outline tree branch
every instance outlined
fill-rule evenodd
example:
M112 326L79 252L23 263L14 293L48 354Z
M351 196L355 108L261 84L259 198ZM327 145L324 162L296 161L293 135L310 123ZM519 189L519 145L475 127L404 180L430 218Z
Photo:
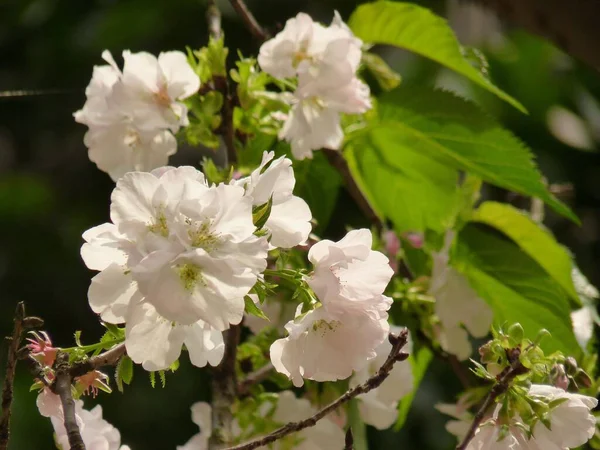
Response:
M239 396L244 396L248 394L251 387L259 383L267 378L274 369L273 364L269 362L265 365L257 370L247 375L245 379L238 384L237 391Z
M69 373L72 378L79 377L104 366L113 366L117 364L122 356L126 353L126 348L125 343L121 343L103 353L92 357L87 360L73 364L69 369Z
M64 425L67 432L68 441L70 446L70 450L85 450L85 446L77 423L75 411L75 402L72 396L72 378L70 373L69 358L68 354L59 352L56 357L55 368L56 379L52 387L54 391L60 398L63 409L64 421Z
M368 219L380 230L382 229L383 225L381 220L368 200L363 193L350 172L347 162L340 151L331 149L322 149L331 166L335 168L341 175L348 191L351 196Z
M242 19L248 29L255 38L261 43L268 39L269 35L258 22L251 12L249 10L243 0L229 0L232 6L236 12Z
M506 392L510 386L511 381L517 376L527 372L528 369L523 366L519 359L520 349L511 349L508 355L511 362L510 366L503 370L496 378L496 382L490 391L479 409L475 415L467 433L460 444L456 446L456 450L465 450L475 435L478 429L485 417L486 412L499 396Z
M237 350L241 336L241 325L234 325L224 333L225 345L225 351L222 362L213 370L212 385L212 433L209 442L209 449L215 449L220 448L231 441L233 434L232 425L233 419L231 408L236 398L237 392L236 362Z
M210 36L215 39L219 39L222 35L221 22L221 14L219 9L216 4L215 0L209 0L207 9L206 14L208 29Z
M353 450L354 448L354 440L353 436L352 429L349 427L346 433L345 438L345 443L344 450Z
M376 374L375 374L364 383L349 390L340 397L310 417L298 422L291 422L266 436L254 440L249 442L232 447L226 450L252 450L267 445L280 439L292 433L294 433L315 425L321 419L342 405L361 394L366 393L378 387L389 375L396 361L405 361L409 354L401 352L407 341L408 335L408 330L404 329L396 336L390 333L389 338L392 345L392 349L386 360Z
M7 450L10 434L10 426L11 410L13 397L14 381L17 359L17 355L24 329L23 322L25 316L24 303L20 302L17 306L14 319L14 329L9 344L5 378L2 393L2 410L0 418L0 450Z

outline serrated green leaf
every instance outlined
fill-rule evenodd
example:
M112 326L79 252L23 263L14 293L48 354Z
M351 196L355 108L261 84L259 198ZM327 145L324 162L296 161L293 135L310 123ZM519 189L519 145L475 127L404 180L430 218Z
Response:
M150 383L152 388L155 388L156 382L156 374L154 371L150 371L152 372L149 372Z
M452 264L467 277L471 286L493 309L495 325L519 323L523 326L525 338L534 340L542 328L552 331L552 339L544 339L539 346L548 354L557 350L577 357L581 351L573 333L568 299L566 294L538 263L512 242L482 230L473 224L469 224L460 232L452 259Z
M382 57L374 53L368 52L363 52L361 61L378 82L382 89L389 90L396 88L401 82L401 77L398 73L391 69Z
M172 372L176 372L179 369L180 365L179 359L177 359L169 366L169 370Z
M489 201L483 203L475 212L472 217L472 221L484 223L501 231L512 239L526 253L536 261L566 292L577 304L581 303L572 279L573 261L567 250L555 240L551 233L535 222L525 214L510 205Z
M249 296L245 296L244 298L245 302L245 312L265 320L269 321L269 319L259 307L254 302Z
M367 43L392 45L406 49L433 60L462 75L511 104L522 112L526 112L525 108L516 100L493 84L485 74L475 68L464 55L460 45L450 27L444 19L434 14L430 10L411 3L384 1L361 4L354 12L349 21L349 25L355 35Z
M125 329L121 328L116 325L104 322L102 322L102 324L107 330L114 339L124 339L125 335Z
M82 332L81 330L77 330L74 334L74 339L78 347L82 347L81 340L80 341Z
M578 223L577 218L571 210L548 191L536 166L531 151L517 138L480 110L475 104L444 91L434 91L415 86L404 86L385 94L378 100L379 118L370 123L368 134L373 137L383 136L388 145L393 145L387 152L417 153L421 158L430 157L445 167L461 170L480 177L485 181L518 193L540 198L559 213Z
M394 135L382 128L373 130L368 134L358 137L347 143L344 151L351 173L375 210L379 215L390 219L394 224L395 230L400 234L406 231L423 231L427 228L441 231L450 225L456 208L458 172L450 167L446 166L419 152L415 152L409 143L398 142Z
M398 416L393 430L399 430L404 424L413 401L420 384L433 357L433 353L426 347L422 347L415 353L411 354L406 363L410 363L412 367L413 377L413 391L402 399L399 404Z
M162 386L164 389L166 386L166 372L163 370L159 370L161 371L158 371Z
M130 385L132 381L134 372L133 362L129 356L125 355L120 360L117 366L117 370L115 376L119 389L122 393L123 389L123 383Z

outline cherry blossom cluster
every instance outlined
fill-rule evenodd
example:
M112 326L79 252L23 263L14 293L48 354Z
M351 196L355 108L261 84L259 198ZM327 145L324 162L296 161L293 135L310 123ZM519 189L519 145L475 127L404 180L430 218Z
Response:
M534 384L529 387L528 393L533 399L549 403L554 401L557 405L550 411L548 422L537 421L529 431L522 418L517 415L513 417L505 417L502 412L502 405L498 405L491 415L477 431L474 437L468 445L466 450L566 450L580 447L593 437L596 427L596 420L590 411L597 406L598 402L595 398L579 394L571 393L557 387L546 385ZM464 438L472 418L451 405L442 405L441 410L460 420L452 421L448 429L460 439Z
M302 312L303 304L298 306L296 317L285 325L288 336L273 343L270 349L271 360L276 370L288 376L296 386L302 386L305 379L320 381L331 381L349 378L354 371L362 370L368 362L377 356L376 350L389 335L388 312L393 300L383 294L393 274L387 257L380 252L371 250L373 237L368 229L352 230L338 242L323 240L311 247L308 257L315 270L305 279L320 301L314 302L309 311Z
M88 268L101 271L92 280L88 295L91 307L106 322L116 324L126 323L126 351L133 361L152 371L166 369L179 357L182 345L186 346L193 364L199 367L218 364L223 356L224 346L221 332L242 321L245 305L244 299L267 266L267 251L275 245L286 248L304 243L310 232L311 213L305 202L292 194L295 180L290 160L283 157L273 160L273 153L265 152L261 166L247 177L228 184L210 185L201 172L192 167L163 167L149 172L130 172L118 180L112 195L110 213L112 223L106 223L85 232L81 254ZM271 203L270 216L259 231L253 222L253 207Z
M145 52L133 53L129 51L123 51L124 66L121 72L109 51L104 51L102 57L109 64L94 67L92 78L86 90L87 100L83 108L74 114L76 121L89 126L83 141L89 150L89 157L102 170L108 173L115 181L129 171L147 171L167 164L168 157L176 152L177 144L174 135L180 127L188 125L187 108L181 101L197 92L200 86L200 80L188 63L184 53L177 51L164 52L157 57Z
M368 86L356 77L356 73L360 63L362 42L350 31L337 12L329 28L315 22L306 13L300 13L294 18L288 20L283 30L261 46L258 61L262 69L274 77L282 79L297 77L297 86L291 101L291 109L280 132L280 138L290 142L293 155L298 159L311 158L313 150L324 148L339 149L343 140L343 132L340 122L340 113L356 114L363 113L371 108L370 92Z
M272 448L279 450L291 448L320 450L339 449L344 448L345 434L341 425L331 417L327 417L317 422L314 427L310 427L276 442ZM307 399L297 398L293 392L288 390L274 395L254 413L262 418L268 417L274 426L281 426L291 422L303 420L317 412ZM176 450L190 450L207 449L211 433L211 405L202 401L191 406L193 422L199 426L200 432L195 435L183 446L178 446ZM249 436L257 436L256 432L251 429L241 429L239 423L235 420L234 427L234 440ZM300 445L293 445L300 442Z

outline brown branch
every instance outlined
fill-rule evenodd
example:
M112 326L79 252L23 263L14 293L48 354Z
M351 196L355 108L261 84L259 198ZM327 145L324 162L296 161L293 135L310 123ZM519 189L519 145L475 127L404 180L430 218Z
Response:
M368 200L359 187L351 173L347 162L340 151L331 149L322 149L331 166L335 168L341 175L345 183L346 188L351 196L368 219L380 230L382 229L383 225L381 220Z
M69 369L69 372L72 378L83 376L87 373L105 366L113 366L117 364L121 358L126 352L126 347L124 342L115 346L103 353L92 357L87 360L73 364Z
M0 449L4 450L8 447L8 443L10 435L10 427L11 409L13 397L14 381L17 359L17 355L24 329L23 323L25 316L24 303L20 302L17 306L14 319L14 327L12 336L10 340L6 368L6 373L2 393L2 410L0 418Z
M59 352L56 357L56 361L54 366L56 377L52 389L60 398L63 409L64 420L64 424L67 434L70 450L85 450L85 446L77 423L75 411L75 402L72 396L72 378L70 373L69 358L68 354Z
M251 33L259 42L263 42L269 38L269 34L265 30L258 22L246 5L243 0L229 0L232 6L236 12L242 19L248 29Z
M226 450L252 450L259 447L265 446L282 438L292 433L294 433L315 425L321 419L342 405L361 394L366 393L378 387L389 375L396 361L405 361L409 354L401 352L407 341L408 335L408 330L404 329L397 336L390 334L389 338L392 345L392 349L386 360L376 374L375 374L364 383L349 390L339 398L323 408L312 416L299 422L291 422L284 426L265 436L246 443L232 447Z
M475 415L467 433L460 444L456 446L456 450L465 450L475 435L478 429L485 417L486 412L499 396L506 392L510 386L511 381L517 376L527 372L528 369L523 366L519 359L520 351L518 348L507 351L510 363L510 366L504 369L496 378L496 382L488 394L483 403Z
M232 165L236 162L237 158L235 146L235 138L233 120L233 100L231 94L228 80L226 75L223 76L219 75L213 77L213 82L216 90L222 94L223 98L223 105L221 111L221 115L222 121L220 127L215 131L222 136L227 150L227 158L228 164Z
M354 440L353 436L352 429L349 427L346 433L345 438L345 443L344 450L353 450L354 448Z
M219 9L216 4L215 0L209 0L207 9L206 14L207 23L210 36L215 39L219 39L222 35L221 22L221 14Z
M209 442L209 449L217 449L230 442L233 435L232 425L233 420L231 408L236 398L237 392L236 362L237 350L241 336L241 325L234 325L229 330L224 333L225 349L223 359L219 365L213 369L212 384L212 433Z
M249 374L248 374L244 380L238 383L237 391L239 396L244 396L248 394L251 387L257 384L266 379L270 375L274 368L274 366L269 362L264 366Z

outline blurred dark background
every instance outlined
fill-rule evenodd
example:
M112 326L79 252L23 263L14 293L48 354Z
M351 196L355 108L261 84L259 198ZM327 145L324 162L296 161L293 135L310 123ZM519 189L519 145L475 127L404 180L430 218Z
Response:
M100 53L107 48L117 57L124 49L156 53L165 50L202 47L206 42L205 2L198 0L90 0L83 2L60 0L4 0L0 5L0 336L9 335L16 302L24 300L29 313L43 317L56 345L73 346L73 331L83 329L82 341L90 343L98 339L103 330L87 304L86 293L92 275L79 258L82 231L108 220L109 196L114 183L89 160L83 143L84 127L74 122L71 114L85 103L84 92L94 65L102 64ZM381 49L381 53L404 78L451 88L481 103L533 148L549 183L570 183L566 199L582 220L581 228L548 213L546 223L575 254L583 272L596 284L600 283L599 253L600 187L600 158L597 153L600 134L600 79L597 72L565 55L541 39L499 22L494 15L468 5L442 1L418 2L449 18L463 44L483 48L490 62L489 72L496 84L522 102L531 113L525 116L427 61L398 50ZM103 405L105 418L120 429L123 442L134 450L173 449L198 431L190 419L189 405L207 397L207 380L202 371L192 369L184 355L178 374L168 376L166 389L151 389L144 371L136 370L136 382L124 392L85 400L88 407L98 401ZM421 387L407 424L399 433L368 431L372 449L390 448L440 450L453 448L454 440L442 430L446 418L431 408L436 401L452 401L461 386L436 362ZM50 421L38 415L34 393L28 392L32 377L21 368L16 380L11 450L53 449ZM347 19L359 0L259 0L247 2L262 24L273 29L301 10L320 20L329 23L335 8ZM256 55L258 46L226 1L220 1L227 47ZM335 234L345 221L352 221L357 209L349 206L349 197L341 194L329 234ZM199 149L181 148L172 163L199 163ZM13 90L32 90L28 95L1 94ZM4 364L6 346L2 345L0 360Z

